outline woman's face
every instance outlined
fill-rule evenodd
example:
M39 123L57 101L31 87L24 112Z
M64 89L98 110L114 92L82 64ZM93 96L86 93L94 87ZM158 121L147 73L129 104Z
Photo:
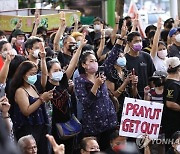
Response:
M62 71L62 69L59 63L53 63L51 68L49 72L49 77L52 78L52 73L60 71Z
M126 137L120 136L118 136L118 137L114 139L111 143L112 150L113 148L115 150L117 148L123 148L123 147L126 143Z
M12 50L12 47L10 43L5 43L3 46L1 52L0 50L1 53Z
M29 76L36 75L37 73L37 69L38 68L34 67L28 71L24 76L24 80L27 81Z
M162 44L161 43L158 47L158 51L166 50L166 46L165 46Z
M82 66L86 71L88 73L96 73L97 69L98 69L98 65L97 60L95 56L96 55L91 54L87 56L86 59L85 63L82 64Z

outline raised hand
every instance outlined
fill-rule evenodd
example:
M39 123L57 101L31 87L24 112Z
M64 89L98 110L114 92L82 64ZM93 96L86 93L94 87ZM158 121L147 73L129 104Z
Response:
M39 54L41 58L45 58L46 56L46 54L43 42L39 42L40 51Z
M46 136L51 144L53 148L53 150L55 154L64 154L65 153L65 149L64 144L62 144L58 145L55 140L53 136L48 134Z

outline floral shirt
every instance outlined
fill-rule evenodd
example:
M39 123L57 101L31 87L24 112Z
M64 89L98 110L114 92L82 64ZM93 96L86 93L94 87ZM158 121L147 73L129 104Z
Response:
M91 92L91 89L93 85L93 83L87 79L84 75L81 75L81 76L75 79L75 89L77 97L79 103L82 103L82 121L83 131L84 135L96 135L109 129L116 127L117 123L117 118L115 110L112 101L110 100L107 88L105 84L101 85L101 86L98 90L96 96Z

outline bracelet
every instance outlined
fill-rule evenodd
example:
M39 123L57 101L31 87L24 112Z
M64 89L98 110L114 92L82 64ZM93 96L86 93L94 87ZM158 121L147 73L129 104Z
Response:
M116 38L123 41L126 40L120 37Z
M101 39L104 39L106 37L101 37Z
M117 89L117 92L120 94L122 94L123 91L119 89Z
M115 23L118 24L120 23Z

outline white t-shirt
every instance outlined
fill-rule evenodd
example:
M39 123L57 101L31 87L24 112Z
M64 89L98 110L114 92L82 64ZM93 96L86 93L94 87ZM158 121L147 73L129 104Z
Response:
M165 60L161 59L157 56L157 53L156 56L154 58L152 57L153 62L157 71L162 71L167 72L167 68L166 61L168 59L166 56Z

